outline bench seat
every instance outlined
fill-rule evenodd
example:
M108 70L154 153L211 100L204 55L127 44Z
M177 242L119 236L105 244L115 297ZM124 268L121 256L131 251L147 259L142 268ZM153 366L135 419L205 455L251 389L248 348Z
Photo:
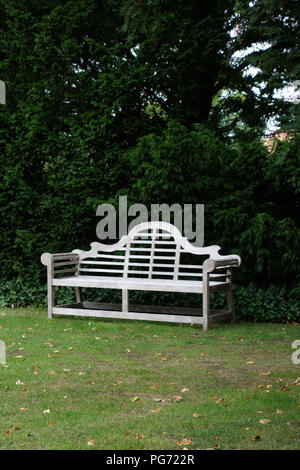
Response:
M137 290L152 291L158 291L196 293L203 293L203 281L193 281L164 279L163 284L161 279L153 279L133 278L127 279L111 277L81 275L79 276L72 276L53 279L53 285L58 286L86 287ZM230 283L218 281L210 281L210 289L213 291Z

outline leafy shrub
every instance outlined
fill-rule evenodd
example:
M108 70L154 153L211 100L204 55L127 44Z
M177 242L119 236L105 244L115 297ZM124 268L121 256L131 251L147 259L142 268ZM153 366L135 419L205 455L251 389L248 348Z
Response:
M235 308L238 319L260 322L283 322L300 321L300 292L287 293L284 289L273 286L264 290L251 283L247 288L239 286L234 286L234 300ZM0 307L25 307L29 306L42 307L47 307L47 285L33 286L18 278L13 280L0 283ZM202 297L196 294L182 294L133 291L130 295L131 304L162 305L200 308L202 303ZM94 300L111 303L121 303L121 292L117 290L108 290L82 289L84 300ZM55 299L58 304L70 303L75 301L74 288L65 287L55 289ZM213 293L211 304L212 308L223 308L226 304L225 293Z

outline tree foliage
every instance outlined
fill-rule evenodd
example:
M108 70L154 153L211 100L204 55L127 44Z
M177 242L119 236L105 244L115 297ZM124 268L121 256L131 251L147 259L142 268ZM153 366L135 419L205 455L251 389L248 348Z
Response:
M143 2L139 0L50 0L44 3L33 0L0 0L0 76L7 86L7 106L0 106L0 213L1 217L0 236L1 277L10 279L19 276L40 282L44 272L38 258L43 251L54 252L86 247L95 237L96 207L103 202L116 202L119 194L128 194L129 202L154 203L205 203L206 243L219 243L227 251L235 251L242 255L243 264L239 280L242 284L254 279L264 287L272 283L296 285L299 262L299 163L298 136L278 146L271 155L258 139L268 118L279 113L295 131L296 114L289 114L289 105L273 97L274 90L295 79L298 29L295 3L290 0L256 0L250 4L243 0L213 0L209 2L158 0ZM253 50L243 58L233 55L255 43L268 43L266 50ZM250 65L258 67L259 73L253 76L246 73Z

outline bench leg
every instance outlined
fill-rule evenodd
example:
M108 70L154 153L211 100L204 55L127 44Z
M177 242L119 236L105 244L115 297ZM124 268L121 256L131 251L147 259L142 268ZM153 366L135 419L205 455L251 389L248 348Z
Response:
M76 301L79 303L81 303L81 298L80 289L79 287L75 287Z
M48 284L48 318L51 319L53 314L54 300L54 287L50 284Z
M206 331L208 330L209 323L210 303L210 293L209 289L208 282L204 282L203 289L203 330Z
M122 312L124 313L128 313L129 304L128 299L128 290L126 289L122 289Z

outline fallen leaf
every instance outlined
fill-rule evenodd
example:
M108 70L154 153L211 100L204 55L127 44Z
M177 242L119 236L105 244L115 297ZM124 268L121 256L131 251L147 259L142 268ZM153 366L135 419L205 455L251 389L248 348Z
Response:
M203 414L199 413L194 413L193 416L195 418L199 418L203 416Z
M250 365L251 365L255 362L252 361L249 361L245 364Z
M94 446L95 444L95 440L90 440L87 442L87 446Z
M259 441L260 437L261 436L258 435L254 436L253 440L257 441L258 439Z
M271 420L269 419L262 419L258 421L262 424L267 424L271 422Z
M286 391L288 388L288 381L281 389L282 391Z
M42 412L45 414L49 414L50 413L50 409L46 409Z
M177 395L173 397L173 402L180 402L182 399L182 397L178 395Z
M158 408L157 409L153 409L152 408L151 413L159 413L162 409L163 408Z
M133 403L139 400L139 398L140 397L136 396L130 400L132 401L130 402L134 402Z
M145 438L145 435L141 433L137 433L136 436L137 439L141 439Z
M193 441L188 437L189 438L185 438L181 441L177 441L176 444L179 445L192 445L193 443Z
M181 393L184 393L190 391L190 389L188 388L183 388L181 391Z
M279 409L276 409L276 414L281 414L279 415L284 414L284 411Z
M20 410L22 411L26 411L30 409L26 407L25 407L21 407Z

